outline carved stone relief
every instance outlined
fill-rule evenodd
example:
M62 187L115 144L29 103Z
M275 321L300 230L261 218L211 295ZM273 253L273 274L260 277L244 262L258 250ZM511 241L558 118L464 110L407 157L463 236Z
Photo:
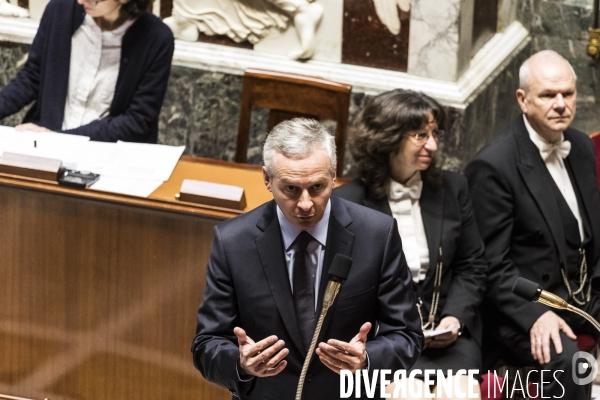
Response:
M348 2L343 0L174 0L172 16L165 20L179 40L197 41L200 33L212 36L226 36L238 43L247 41L253 44L255 50L288 55L291 58L299 60L314 58L320 60L342 62L342 41L343 22L346 14L356 12L362 17L364 13L356 8L374 10L371 18L391 36L399 36L402 27L401 18L407 19L411 0L350 0L358 4L347 10ZM354 32L368 39L372 31ZM380 44L378 39L368 45L376 47ZM406 60L396 69L405 70ZM356 52L364 53L362 48Z
M29 17L29 11L26 9L10 3L6 0L0 0L0 16L15 17L24 18Z
M324 9L322 5L312 0L174 0L173 5L173 15L163 21L171 28L178 39L193 41L198 40L198 32L210 35L225 35L237 42L248 41L255 44L267 36L273 30L285 31L289 25L293 25L300 44L299 48L293 49L288 53L291 58L302 60L309 59L314 55L316 45L315 36L323 16Z

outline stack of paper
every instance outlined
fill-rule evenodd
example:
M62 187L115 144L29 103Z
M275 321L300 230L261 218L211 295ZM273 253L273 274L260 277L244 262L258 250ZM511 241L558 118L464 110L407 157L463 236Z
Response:
M90 141L88 137L55 133L23 132L18 132L13 128L0 126L0 155L5 151L21 154L25 154L61 160L66 168L97 173L101 175L100 180L93 185L91 189L144 197L149 195L164 182L168 180L186 146L177 147L163 145L120 142L114 143L96 142Z

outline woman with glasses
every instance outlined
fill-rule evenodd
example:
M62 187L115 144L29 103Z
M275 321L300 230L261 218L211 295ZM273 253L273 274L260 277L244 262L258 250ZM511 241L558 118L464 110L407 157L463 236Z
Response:
M484 249L474 218L466 178L456 173L441 170L435 166L435 153L443 133L445 112L435 100L425 94L404 90L394 90L374 97L358 115L350 133L349 142L358 178L334 190L334 194L351 201L380 211L396 218L406 260L412 275L422 327L425 335L423 351L412 370L438 370L448 379L448 369L455 375L460 369L481 370L481 358L480 347L482 331L478 310L485 288L486 263L483 258ZM424 373L418 373L413 390L423 395L415 398L453 398L449 397L437 397L436 375L432 385L424 385ZM461 375L458 387L452 378L454 396L458 397L472 386L479 397L479 385L476 379ZM395 398L412 398L408 389L403 393L399 388ZM392 384L387 389L393 395L396 387ZM442 331L449 332L429 336Z
M17 112L28 104L33 103L18 130L52 131L87 136L96 141L112 141L157 142L159 112L165 96L175 42L170 29L158 18L147 11L152 0L51 0L44 13L24 67L18 74L0 93L0 119Z

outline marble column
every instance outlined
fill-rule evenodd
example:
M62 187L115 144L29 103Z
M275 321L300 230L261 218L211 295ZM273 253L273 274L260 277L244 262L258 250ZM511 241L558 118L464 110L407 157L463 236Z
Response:
M408 74L448 81L456 81L469 65L472 35L474 0L413 0L411 12L409 44Z
M513 22L517 19L517 0L499 0L498 11L498 27L497 31L502 32Z
M47 4L48 4L50 0L29 0L29 4L30 18L37 20L40 20Z

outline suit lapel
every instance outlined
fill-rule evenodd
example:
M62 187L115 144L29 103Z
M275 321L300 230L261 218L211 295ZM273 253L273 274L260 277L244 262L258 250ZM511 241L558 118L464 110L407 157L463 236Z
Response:
M557 202L549 189L554 183L539 153L539 150L531 140L525 127L524 122L521 117L513 128L519 153L520 161L517 167L525 184L541 212L550 230L555 243L557 246L561 260L566 260L566 243L563 227Z
M422 287L429 287L429 281L433 278L436 264L438 260L438 253L442 238L442 228L444 201L444 196L445 192L442 184L437 185L433 185L423 182L423 189L419 203L429 250L429 267Z
M392 216L393 216L392 213L387 196L383 198L375 201L366 198L362 201L362 205L366 206L367 207L381 212L387 215Z
M281 318L293 342L302 354L306 354L300 334L294 303L287 271L280 226L277 218L275 202L273 200L266 209L262 217L256 226L264 232L256 240L256 244L261 260L264 271Z

